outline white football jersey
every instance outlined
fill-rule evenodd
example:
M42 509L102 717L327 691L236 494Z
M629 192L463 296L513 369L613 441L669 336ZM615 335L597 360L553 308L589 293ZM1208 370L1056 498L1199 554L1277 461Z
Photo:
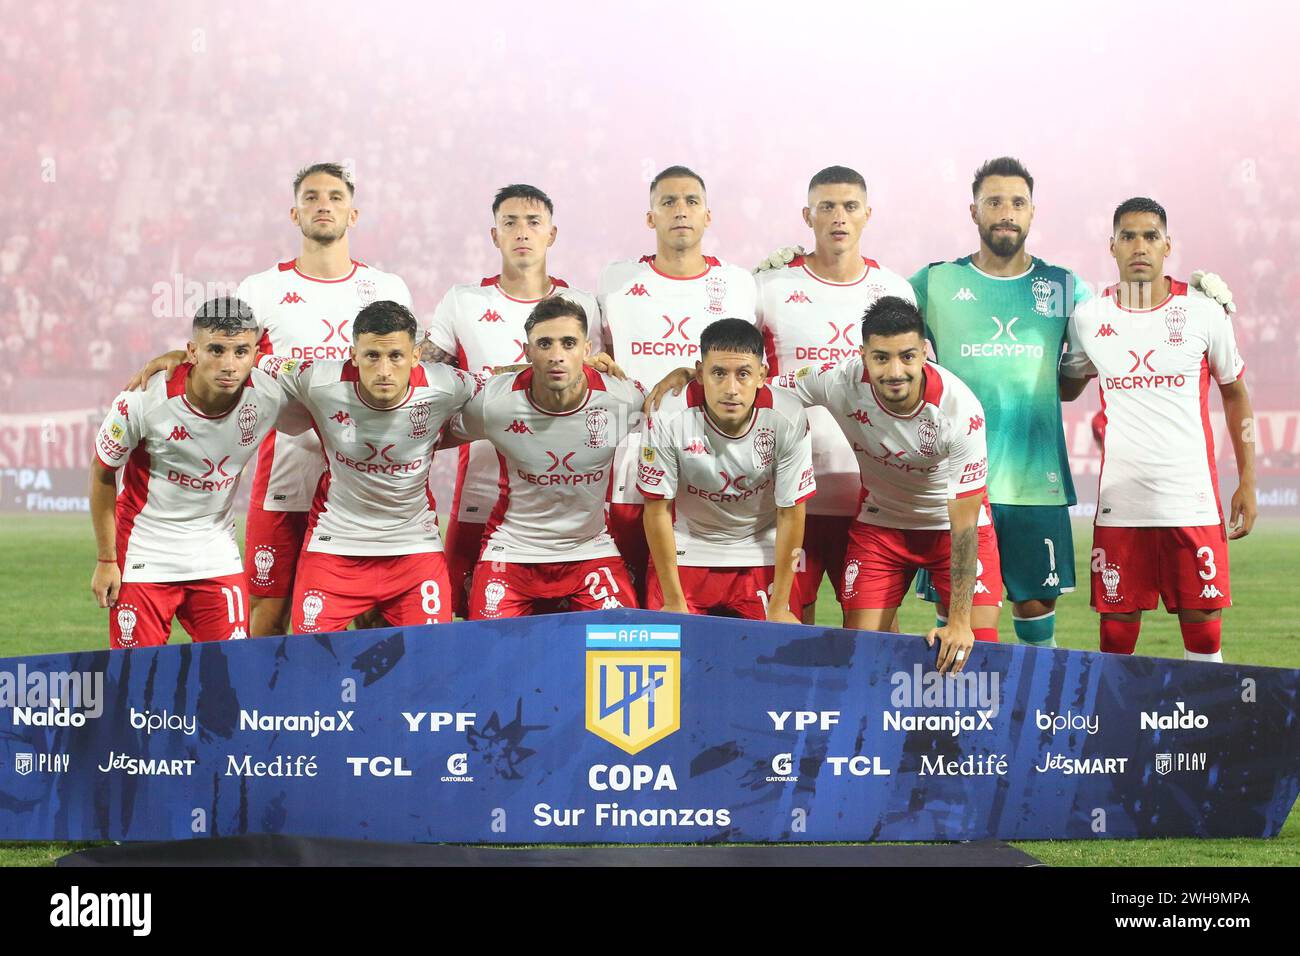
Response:
M776 508L788 508L816 494L810 430L801 402L791 392L763 387L757 391L749 428L736 438L719 431L706 413L703 385L692 381L680 397L668 398L648 422L638 470L638 488L645 497L674 499L674 535L679 566L702 567L766 567L775 565Z
M835 363L858 352L863 314L878 298L896 295L915 305L915 294L908 280L865 257L863 274L853 282L837 283L822 279L812 272L803 256L797 256L785 268L768 270L758 274L758 323L766 344L768 369L770 377L811 364ZM828 410L812 406L806 411L812 430L813 461L818 481L818 495L807 505L810 514L850 516L858 513L861 486L855 454Z
M421 365L413 369L406 399L392 408L375 408L360 394L358 369L352 362L299 360L263 355L258 363L311 412L329 467L320 479L308 520L305 551L351 556L387 556L442 551L435 501L426 484L434 446L446 421L478 391L478 381L467 373L446 365Z
M312 278L298 270L295 259L250 276L239 285L237 296L250 306L263 329L261 351L293 359L348 360L353 320L360 309L374 301L392 300L411 308L411 296L403 279L354 261L349 275L329 280ZM319 440L312 431L296 436L275 432L262 443L252 489L252 503L268 511L307 512L324 466ZM416 338L422 340L425 322Z
M906 417L888 412L878 400L858 353L836 365L804 368L781 377L778 384L792 388L805 405L818 405L828 409L848 440L858 462L863 491L857 520L867 524L910 530L945 530L949 528L948 501L956 498L985 493L988 471L983 408L968 387L952 372L927 362L922 399L916 410ZM990 524L987 507L981 506L978 524Z
M473 372L488 371L497 366L526 362L524 323L539 299L525 300L509 296L500 288L500 275L472 284L455 285L447 292L435 311L428 332L431 344L456 357L460 368ZM486 522L497 499L499 469L496 451L489 442L471 442L454 450L458 460L453 509L458 520L478 524ZM586 314L592 355L600 352L600 320L595 298L588 293L570 288L561 280L552 278L552 287L546 297L558 295L581 305Z
M602 342L630 377L651 386L677 367L691 367L699 358L699 335L711 322L724 318L738 318L755 323L757 288L751 272L707 256L705 271L694 277L676 278L656 270L653 256L646 256L637 261L617 261L604 268L597 285L597 300L602 314ZM636 488L637 461L640 449L640 432L635 430L617 454L611 500L616 503L639 503L643 500Z
M1069 351L1060 360L1063 373L1075 378L1098 375L1106 423L1096 525L1122 527L1193 527L1223 524L1208 401L1211 379L1223 386L1241 377L1245 366L1237 347L1230 317L1215 300L1173 279L1170 294L1162 304L1146 310L1130 310L1119 305L1114 287L1078 306L1069 329Z
M156 373L141 391L119 393L96 438L96 453L104 467L119 469L116 509L117 547L125 582L159 582L199 580L242 572L243 565L235 538L232 506L242 469L254 456L259 443L272 429L287 403L284 389L264 372L254 368L237 404L225 415L210 418L190 405L185 396L185 383L192 366L184 362L171 375Z
M583 404L572 412L556 414L537 407L531 396L532 369L513 375L494 376L453 422L452 430L459 437L490 441L498 453L499 497L485 528L480 560L510 563L557 563L618 556L618 550L606 527L605 505L615 449L625 437L632 416L639 417L645 394L638 384L609 377L587 367L588 394Z

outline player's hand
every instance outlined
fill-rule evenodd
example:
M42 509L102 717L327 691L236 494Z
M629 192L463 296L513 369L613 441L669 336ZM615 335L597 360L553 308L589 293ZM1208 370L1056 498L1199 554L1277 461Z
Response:
M753 269L754 274L774 269L783 268L797 256L806 254L804 248L800 245L779 247Z
M586 359L585 364L604 374L608 374L619 380L626 380L627 376L608 353L601 352Z
M1229 525L1229 539L1234 540L1245 537L1252 530L1258 515L1258 506L1254 485L1244 483L1238 487L1231 500L1231 511Z
M932 628L925 638L928 645L933 647L937 638L940 644L937 662L937 668L941 673L950 671L954 673L960 672L970 658L975 636L969 626L961 626L950 622L946 626Z
M769 603L767 610L766 617L767 621L776 623L793 624L802 624L802 620L792 612L788 606L783 607L779 607Z
M675 396L679 395L695 376L694 370L683 367L672 371L652 389L643 404L643 413L647 416L658 410L664 398L669 391Z
M492 375L508 374L517 373L531 367L529 364L515 364L513 365L504 365L492 367L491 372Z
M168 375L187 359L187 352L180 350L174 350L152 359L127 383L125 391L132 391L142 389L153 375L160 371L166 372Z
M1236 309L1232 291L1221 277L1214 273L1196 269L1191 276L1191 285L1215 300L1229 313L1235 313Z
M101 561L97 563L96 568L92 576L91 588L99 607L107 608L116 603L122 585L121 572L116 562Z

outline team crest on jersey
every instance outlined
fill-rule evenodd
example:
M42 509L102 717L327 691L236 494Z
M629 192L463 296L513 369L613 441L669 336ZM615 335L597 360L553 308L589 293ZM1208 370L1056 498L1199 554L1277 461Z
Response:
M356 281L355 286L358 297L364 307L376 301L377 297L377 289L374 280L362 278Z
M724 312L723 301L726 294L726 280L720 276L712 276L705 280L705 291L709 301L707 309L711 314L720 315Z
M1041 316L1052 316L1053 284L1043 277L1034 280L1031 284L1031 292L1035 300L1034 311Z
M878 283L873 282L867 285L863 291L870 296L873 301L886 295L888 291L886 287Z
M255 571L253 583L260 587L268 587L271 583L270 572L275 563L275 552L273 547L266 545L259 545L254 551L253 562Z
M754 450L760 466L765 469L773 463L775 452L775 433L773 429L763 428L757 431L754 441Z
M115 607L116 620L119 630L119 643L125 647L135 646L136 640L134 634L135 629L138 623L138 610L134 605L119 603Z
M303 630L310 632L318 630L317 619L324 609L324 593L318 590L312 589L305 592L302 603L303 620Z
M1119 565L1107 562L1102 569L1100 575L1104 590L1103 598L1106 603L1113 604L1120 603L1122 599L1118 592L1121 577Z
M649 625L633 628L591 624L587 628L585 729L629 754L636 754L680 729L681 665L681 638L679 625Z
M1167 344L1174 346L1181 346L1184 342L1183 330L1186 323L1186 314L1184 309L1178 306L1173 306L1166 311L1165 322L1168 331Z
M428 433L428 423L431 413L429 403L422 402L410 407L409 416L411 426L410 437L416 439L425 437Z
M847 562L843 575L843 586L842 590L843 596L848 597L854 596L856 592L854 586L860 571L860 566L858 560L854 559Z
M586 445L591 448L603 448L609 446L608 430L609 424L609 414L604 408L591 408L586 411L585 424L588 435Z
M483 612L486 617L495 618L500 615L500 605L507 592L507 588L504 581L494 578L485 583L484 592L485 603Z
M933 457L936 453L936 446L938 438L938 428L935 422L927 417L919 420L917 425L919 444L919 452L924 457Z
M255 431L258 421L258 414L257 407L252 403L243 405L237 415L236 423L241 432L240 445L247 446L253 443L255 439Z

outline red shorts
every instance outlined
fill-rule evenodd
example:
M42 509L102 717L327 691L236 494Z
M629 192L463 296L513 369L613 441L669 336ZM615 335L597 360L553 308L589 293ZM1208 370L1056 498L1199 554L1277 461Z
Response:
M317 552L302 551L294 589L292 623L295 634L342 631L361 614L376 608L391 626L409 626L450 622L452 616L446 562L441 552L388 556L343 556Z
M538 603L568 598L569 610L576 611L639 607L632 582L621 559L617 556L582 561L543 563L480 562L475 569L470 597L470 620L509 618L536 614Z
M678 567L679 578L690 614L733 616L753 620L766 620L768 599L774 576L774 567ZM661 584L652 563L647 581L647 608L658 611L664 604ZM796 611L800 606L797 576L791 590L790 607Z
M649 551L643 523L643 503L609 503L608 529L615 542L640 595L645 595L646 573L649 561Z
M882 527L855 521L851 527L843 577L842 604L847 609L882 609L899 607L917 570L923 568L929 571L941 603L947 607L951 595L950 562L951 533L947 530L906 530ZM1001 606L1002 586L999 555L993 525L978 527L977 576L972 602L973 606Z
M796 574L796 587L805 605L814 604L817 600L823 574L828 576L834 588L836 599L842 600L842 578L850 528L855 520L852 516L809 515L805 518L805 531L803 545L805 566L803 570ZM792 594L791 608L798 614L800 608L795 604Z
M1181 609L1211 610L1231 606L1227 533L1222 525L1211 526L1154 528L1095 527L1091 563L1091 606L1100 613L1126 613L1155 609L1159 598L1171 614Z
M246 525L245 556L245 569L251 596L259 598L288 598L293 591L294 576L307 527L308 513L267 511L250 503Z
M173 618L177 618L194 642L203 642L246 638L248 625L247 582L242 572L203 580L176 582L123 582L116 604L109 611L110 647L115 649L165 645L168 641Z
M453 613L462 618L468 618L468 597L474 571L482 549L482 538L486 525L481 523L461 522L454 516L449 519L444 545L450 583Z

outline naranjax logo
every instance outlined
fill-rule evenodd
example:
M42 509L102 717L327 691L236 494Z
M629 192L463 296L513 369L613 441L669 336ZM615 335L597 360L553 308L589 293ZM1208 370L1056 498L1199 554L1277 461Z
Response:
M965 731L992 729L991 720L998 715L1000 705L999 672L971 672L945 676L936 671L925 672L923 666L917 663L912 670L892 673L890 680L893 687L889 701L897 709L883 713L883 729L887 731L934 731L956 736ZM901 711L914 709L945 709L953 713L932 715L906 714Z
M104 674L96 671L60 672L29 671L25 664L19 664L16 671L0 671L0 708L14 708L14 723L39 726L40 711L61 708L63 715L80 717L78 726L86 719L96 719L102 715L104 703ZM74 708L79 712L74 715L69 714ZM66 719L62 723L71 725L71 721Z

